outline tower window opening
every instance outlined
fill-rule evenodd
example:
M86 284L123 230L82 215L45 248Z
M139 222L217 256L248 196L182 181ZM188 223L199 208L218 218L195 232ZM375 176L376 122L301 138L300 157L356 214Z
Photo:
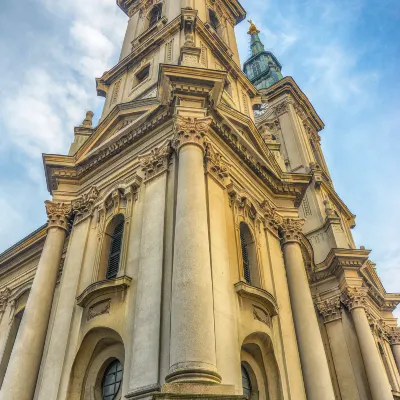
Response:
M121 220L115 228L111 238L111 243L109 255L108 260L108 265L106 275L106 279L112 279L116 278L119 270L120 258L121 258L122 242L124 230L124 219Z
M143 82L149 77L150 73L150 64L141 69L136 73L135 73L132 84L132 89L134 88Z
M219 20L216 14L213 10L209 10L209 20L210 24L215 31L217 31L220 25Z
M242 363L241 368L242 381L243 395L247 398L245 399L250 399L251 397L252 389L250 377L244 365Z
M161 20L162 16L162 5L160 4L156 4L158 5L154 6L150 13L149 18L149 29L156 25L159 20Z
M120 389L123 375L123 369L122 365L119 360L113 360L107 368L104 374L102 382L102 400L113 400L117 398L117 395Z

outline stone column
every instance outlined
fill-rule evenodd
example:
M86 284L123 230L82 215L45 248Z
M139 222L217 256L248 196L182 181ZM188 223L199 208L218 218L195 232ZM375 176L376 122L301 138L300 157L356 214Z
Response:
M21 324L18 332L0 394L0 400L32 400L34 393L43 351L58 273L65 240L69 225L71 206L66 204L47 201L46 206L48 217L47 237L42 252Z
M292 307L295 327L307 396L307 400L334 400L335 398L329 370L326 356L311 294L300 245L301 231L304 222L300 220L285 219L281 226L280 232L282 239L282 249L286 268L289 291Z
M341 307L340 296L337 296L317 303L317 307L323 318L327 333L337 376L340 392L343 399L360 399L360 395L358 389L351 361L346 342L341 316Z
M391 332L390 335L390 341L395 361L400 374L400 327L394 327Z
M380 357L368 320L365 310L367 303L367 297L368 289L360 287L358 288L347 287L342 296L342 302L347 306L351 313L358 339L364 364L370 387L373 400L393 400L393 396L386 372Z
M215 337L214 328L213 297L210 258L210 254L204 168L204 139L208 131L211 118L185 118L178 116L175 122L175 144L179 157L177 198L172 289L171 316L171 353L169 374L166 378L166 382L220 382L220 377L216 370Z
M171 145L167 143L155 149L150 153L139 157L145 176L145 198L143 212L139 271L136 298L136 308L134 321L132 353L129 383L129 393L125 396L128 398L150 396L154 392L160 390L159 373L160 341L163 269L164 253L164 228L166 201L167 173Z

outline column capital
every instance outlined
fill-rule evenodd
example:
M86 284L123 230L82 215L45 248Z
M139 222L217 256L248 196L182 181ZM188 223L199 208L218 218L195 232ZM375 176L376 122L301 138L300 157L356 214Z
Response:
M289 243L296 242L300 243L301 240L302 230L305 220L301 219L284 218L279 228L279 232L281 237L281 242L282 246Z
M224 183L225 179L229 177L230 169L231 165L222 155L215 150L213 145L206 138L205 143L205 172L209 173L215 177L220 183Z
M92 186L89 191L71 202L71 211L75 216L75 221L74 219L75 224L87 216L91 215L93 211L93 206L97 199L99 195L99 191L96 186Z
M156 147L149 152L139 156L139 160L141 164L142 169L145 175L145 182L147 182L159 175L168 170L169 162L171 154L171 142L167 141L162 144L158 147Z
M364 287L348 287L342 292L341 299L342 302L350 311L356 308L362 308L366 309L367 305L368 289Z
M388 330L388 334L390 343L392 346L400 346L400 327L396 326L398 327L392 327L392 328Z
M318 310L322 316L325 324L333 321L341 319L341 302L340 297L338 294L337 296L324 300L317 302L316 305Z
M7 287L0 291L0 314L4 313L5 310L11 294L11 289Z
M62 203L50 201L45 202L46 211L48 218L48 224L47 229L54 227L58 227L63 229L69 232L71 213L72 215L72 208L71 204L67 203Z
M177 115L174 119L174 128L175 132L174 139L174 146L178 152L179 152L182 147L189 144L199 146L205 153L205 140L208 133L209 129L212 119L211 117L200 118L188 117L184 117Z

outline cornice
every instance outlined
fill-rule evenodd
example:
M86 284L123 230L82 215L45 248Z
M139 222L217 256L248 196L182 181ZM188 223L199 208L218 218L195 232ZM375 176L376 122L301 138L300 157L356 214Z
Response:
M324 124L315 110L313 106L307 97L302 91L292 77L285 77L267 89L263 89L261 92L267 99L270 104L276 99L280 97L285 94L290 96L300 105L314 127L318 131L324 130Z
M45 224L11 247L0 254L0 269L17 256L21 255L21 253L44 241L47 235L47 224Z

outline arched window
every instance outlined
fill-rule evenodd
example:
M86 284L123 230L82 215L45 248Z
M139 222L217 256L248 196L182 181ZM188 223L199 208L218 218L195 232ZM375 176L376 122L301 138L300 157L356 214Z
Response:
M219 20L216 14L213 10L209 10L209 20L210 24L215 31L218 31L219 25L220 25Z
M252 389L250 377L244 365L242 363L241 365L242 385L243 391L243 395L247 398L245 399L250 399L251 397Z
M259 77L257 76L261 75L261 67L259 62L255 62L253 65L253 71L254 77Z
M124 232L124 219L122 215L118 215L115 219L115 227L113 233L112 231L111 240L109 254L108 259L108 263L106 275L106 279L111 279L116 278L118 273L121 255L123 234Z
M123 373L123 369L122 365L119 360L113 360L110 364L105 371L102 381L102 400L112 400L116 399L116 397L120 389L122 380Z
M162 4L158 4L154 6L149 15L149 29L156 25L159 20L161 20L162 16Z
M246 282L251 285L256 286L260 286L259 275L258 273L256 249L253 237L247 224L241 221L240 226L240 241L242 257L243 276Z

